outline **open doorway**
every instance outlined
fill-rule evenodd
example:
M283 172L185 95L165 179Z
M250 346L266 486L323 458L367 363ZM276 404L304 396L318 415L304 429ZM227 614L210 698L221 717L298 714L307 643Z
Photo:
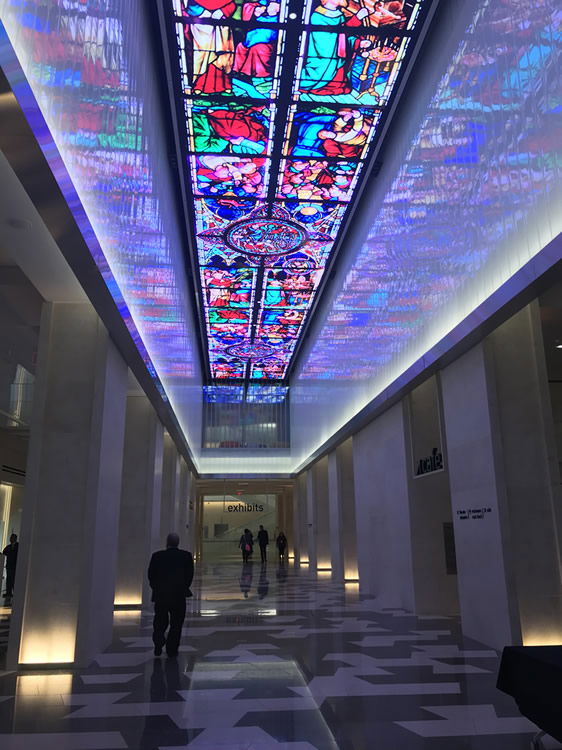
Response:
M239 540L245 528L250 529L255 540L260 524L267 530L273 545L277 530L277 494L266 494L236 495L227 494L221 495L203 495L202 541L202 559L205 564L213 564L241 559Z

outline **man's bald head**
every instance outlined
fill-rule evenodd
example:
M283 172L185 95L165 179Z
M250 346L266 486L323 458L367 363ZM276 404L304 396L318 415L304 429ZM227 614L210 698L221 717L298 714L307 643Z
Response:
M166 547L169 548L177 548L179 545L179 536L178 534L174 532L170 532L167 536L166 543Z

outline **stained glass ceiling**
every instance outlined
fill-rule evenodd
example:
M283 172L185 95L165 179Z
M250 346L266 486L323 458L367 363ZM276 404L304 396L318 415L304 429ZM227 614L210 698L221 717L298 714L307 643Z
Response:
M305 3L270 0L169 0L170 39L174 39L173 61L184 164L189 195L194 246L211 381L280 381L285 377L321 281L370 166L378 137L413 46L412 42L430 0L397 0L389 3L370 0L309 0Z

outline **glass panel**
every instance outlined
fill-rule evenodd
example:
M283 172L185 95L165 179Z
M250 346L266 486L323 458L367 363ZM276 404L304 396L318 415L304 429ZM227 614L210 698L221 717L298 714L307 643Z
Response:
M316 158L356 159L364 157L369 144L376 132L376 127L381 115L381 110L373 110L363 107L328 107L323 105L313 107L307 110L300 108L291 113L291 124L289 138L285 146L284 153L295 158L315 157Z
M196 194L205 195L225 195L242 197L264 197L266 189L266 159L243 157L228 157L216 155L191 156L191 167L195 177L193 189Z
M256 155L265 155L269 153L271 141L269 137L276 108L262 104L256 106L244 105L210 105L204 102L198 102L192 105L186 101L186 115L191 121L189 149L196 153L210 153Z
M278 198L297 198L301 200L335 200L346 201L350 200L361 169L361 163L346 161L331 163L325 160L300 160L292 159L285 162L282 171L281 183Z
M365 34L354 36L337 32L320 30L309 32L297 86L301 101L335 102L340 104L377 106L387 104L399 71L409 39L401 36L383 38Z
M229 96L263 99L275 98L278 87L279 52L283 39L283 32L276 28L277 17L266 14L259 16L259 23L255 28L199 23L176 24L178 43L183 52L182 57L183 90L186 95ZM278 3L269 3L267 8L278 7ZM216 18L213 14L202 17ZM223 13L221 9L212 13Z

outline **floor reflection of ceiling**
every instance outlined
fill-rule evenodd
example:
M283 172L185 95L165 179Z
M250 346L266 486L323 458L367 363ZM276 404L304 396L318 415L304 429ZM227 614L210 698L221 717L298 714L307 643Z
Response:
M352 0L307 0L306 4L272 0L254 0L238 3L229 0L169 0L169 35L172 40L176 91L183 134L183 159L190 196L211 378L221 380L283 380L326 267L368 167L386 113L429 0L406 0L380 2Z
M305 722L316 738L316 746L328 750L335 750L339 747L331 730L318 705L318 701L308 689L308 682L303 672L295 660L269 654L256 654L249 651L240 654L238 660L205 662L198 659L194 661L189 674L191 681L191 691L185 693L186 701L198 693L194 691L210 690L219 682L232 690L232 702L237 710L242 710L247 707L250 715L258 711L267 712L271 715L289 715L293 726L303 726ZM264 694L258 699L251 696L257 688ZM285 691L285 697L271 697L280 689ZM259 734L262 730L252 726L253 722L245 728L252 730ZM229 729L229 738L233 741L235 730ZM308 743L294 742L295 745L313 747ZM243 720L239 720L236 725L243 726L247 723ZM260 737L256 737L256 746L263 746L259 742ZM264 643L266 649L268 644Z

